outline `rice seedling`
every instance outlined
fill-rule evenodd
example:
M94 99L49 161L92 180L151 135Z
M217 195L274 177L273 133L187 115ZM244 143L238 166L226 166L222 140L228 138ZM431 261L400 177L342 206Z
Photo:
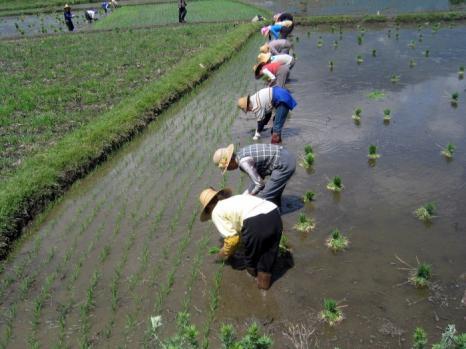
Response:
M292 252L291 248L289 244L289 240L287 236L286 235L282 233L282 234L279 245L279 252L280 256L284 256L288 255Z
M372 160L376 160L376 159L380 158L380 154L377 153L377 146L375 145L370 145L368 151L368 158Z
M398 31L395 35L395 40L397 40L398 42L399 38L399 34Z
M458 77L459 79L463 79L464 78L464 74L465 68L464 66L460 66L459 69L458 73Z
M415 67L416 65L416 61L414 59L410 59L409 66L411 68Z
M362 45L363 41L363 37L362 35L358 35L357 40L358 45Z
M329 70L332 71L333 71L334 67L334 62L333 61L329 61L328 66Z
M375 57L377 56L377 50L376 49L372 49L372 56Z
M421 32L418 36L418 42L423 42L423 35Z
M339 176L335 176L327 185L327 189L336 192L341 192L344 188L341 178Z
M305 203L309 202L314 201L315 193L312 191L307 191L303 196L303 200Z
M342 250L346 249L349 243L349 242L348 238L343 235L339 230L340 229L335 229L331 231L330 235L326 240L325 245L334 252L342 251Z
M214 246L210 248L208 252L210 256L211 255L218 254L220 252L220 248L216 246Z
M450 143L448 143L446 147L442 150L441 154L445 156L446 158L450 159L452 158L456 148L454 144Z
M334 33L335 33L336 29L336 27L337 26L333 25L331 27L331 32Z
M299 43L299 36L296 36L295 38L297 43Z
M391 119L391 110L387 108L387 109L384 110L384 121L390 121Z
M408 45L409 48L414 49L416 48L416 44L414 40L411 40L409 44Z
M425 349L427 345L428 340L427 339L427 335L424 329L419 327L417 327L414 332L413 337L413 343L412 348L415 349Z
M384 98L385 97L385 93L381 91L376 90L371 92L366 96L370 99L375 100L379 100Z
M352 118L352 119L356 121L360 121L361 120L362 110L361 108L356 108L353 113Z
M429 202L420 207L414 211L414 215L420 220L427 222L431 221L434 216L436 212L436 204L433 202Z
M308 144L307 143L304 147L304 153L306 154L313 153L313 150L312 145Z
M424 263L419 262L418 258L416 257L417 266L415 267L409 264L396 255L395 254L395 258L405 267L397 268L400 270L404 270L408 271L408 278L407 282L413 285L418 288L424 288L430 285L430 281L432 277L432 269L430 264Z
M294 226L295 229L302 232L308 232L312 231L315 227L315 222L311 217L307 217L304 213L300 213L298 217L298 221Z
M323 306L324 304L324 308L319 314L320 318L331 326L333 326L338 323L342 321L344 317L343 313L335 300L329 298L325 298L324 301Z
M357 55L356 60L357 64L359 65L363 63L364 61L362 57L362 55Z
M393 83L398 83L400 80L400 75L393 74L390 79L390 82Z
M333 45L333 46L335 49L338 48L338 44L339 45L337 40L334 40Z
M450 102L452 106L456 107L458 105L459 99L459 94L458 92L454 92L451 94L451 98Z
M324 45L324 40L323 42L322 36L319 36L317 44L317 47L320 48Z
M430 50L428 49L424 51L424 55L425 57L429 57L430 55Z
M391 29L388 29L387 34L388 38L392 37L391 36Z
M313 164L315 159L313 153L308 153L303 155L299 163L299 165L306 169L309 169Z

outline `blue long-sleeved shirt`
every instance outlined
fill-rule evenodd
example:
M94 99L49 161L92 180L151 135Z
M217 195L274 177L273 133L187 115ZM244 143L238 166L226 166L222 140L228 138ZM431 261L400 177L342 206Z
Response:
M73 16L71 12L64 12L64 17L65 21L71 21Z
M270 26L270 31L272 35L275 40L280 38L280 33L283 26L278 24L275 24Z

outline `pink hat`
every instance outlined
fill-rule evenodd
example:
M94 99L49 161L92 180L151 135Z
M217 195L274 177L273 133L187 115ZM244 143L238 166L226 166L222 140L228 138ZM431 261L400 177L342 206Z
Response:
M269 32L270 28L269 26L266 26L261 28L261 33L263 36L267 36Z

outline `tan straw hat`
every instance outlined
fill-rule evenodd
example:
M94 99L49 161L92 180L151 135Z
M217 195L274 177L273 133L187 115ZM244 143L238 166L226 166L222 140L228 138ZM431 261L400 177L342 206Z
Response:
M259 50L262 53L268 53L270 49L268 44L266 43L260 47Z
M234 152L234 146L235 145L231 144L224 148L220 148L216 150L213 156L213 160L214 164L218 166L223 172L224 173L226 172L229 165Z
M205 210L211 201L215 199L220 200L230 197L232 193L231 189L227 188L217 191L213 187L209 187L201 192L199 199L202 206L202 211L200 215L200 220L205 221L209 220L211 216L210 210Z
M237 102L238 107L243 110L244 113L247 113L249 106L250 101L249 100L249 94L248 96L244 96L239 98Z
M271 53L262 53L257 56L257 62L260 63L267 63L269 61L271 57Z
M70 5L66 4L64 5L64 9L68 9L71 8Z

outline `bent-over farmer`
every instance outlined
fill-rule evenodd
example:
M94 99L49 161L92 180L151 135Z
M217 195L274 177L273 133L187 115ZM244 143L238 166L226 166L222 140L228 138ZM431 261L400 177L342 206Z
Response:
M211 218L217 229L223 238L223 246L220 251L218 257L225 260L232 256L241 242L245 251L244 255L247 273L256 277L258 288L266 290L270 288L271 284L272 269L278 255L283 226L279 211L275 204L261 198L249 195L232 195L230 188L217 191L213 188L208 188L201 192L200 197L202 208L200 219L205 222Z
M287 81L290 73L289 67L279 62L267 63L263 63L263 62L253 66L254 75L256 79L265 78L269 87L277 86L281 87L285 87Z
M235 147L231 143L228 147L217 149L213 156L213 162L223 171L239 169L247 174L251 178L251 183L247 190L248 194L262 197L262 198L272 202L280 208L282 194L288 181L296 170L296 161L295 156L290 153L282 146L270 144L254 144L241 148L235 152ZM269 180L265 183L264 179L268 176L270 176Z
M275 115L273 124L271 144L278 144L282 142L281 133L287 117L289 110L293 110L297 104L288 90L278 86L267 87L260 90L251 96L245 96L238 99L238 107L246 113L252 111L255 115L257 119L257 127L253 139L256 140L260 138L260 134L271 118L273 109L275 109Z
M71 12L71 7L67 4L65 4L64 9L64 17L65 23L69 31L74 31L74 25L72 19L74 16Z
M273 55L277 55L282 53L287 54L289 54L289 52L292 47L292 45L288 40L284 39L279 39L277 40L273 40L263 45L259 49L261 53L269 53L269 52Z

